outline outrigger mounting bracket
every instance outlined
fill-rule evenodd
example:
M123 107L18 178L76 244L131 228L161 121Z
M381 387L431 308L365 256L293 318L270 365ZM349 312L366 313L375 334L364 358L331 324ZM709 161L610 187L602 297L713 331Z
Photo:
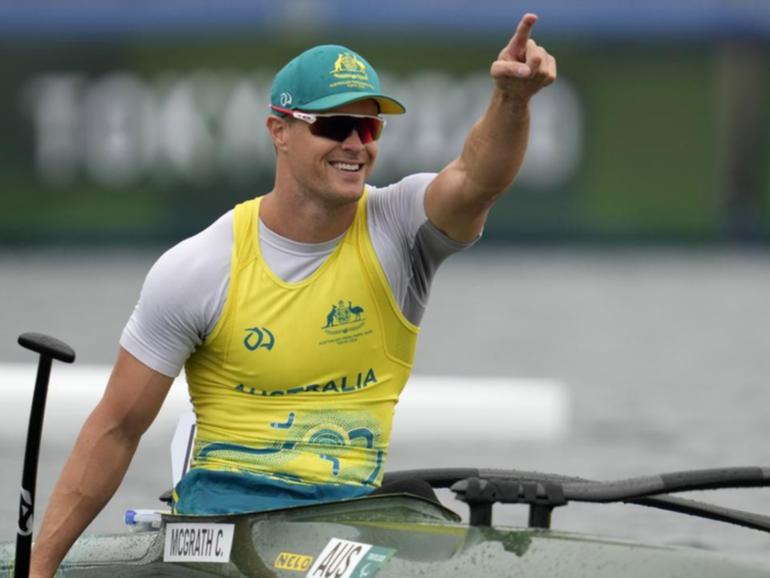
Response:
M475 526L492 526L492 509L495 503L516 504L526 504L530 505L528 526L532 528L551 528L551 514L554 508L568 503L561 483L554 481L523 481L489 478L470 477L459 481L452 485L451 489L459 500L467 503L470 509L470 525Z

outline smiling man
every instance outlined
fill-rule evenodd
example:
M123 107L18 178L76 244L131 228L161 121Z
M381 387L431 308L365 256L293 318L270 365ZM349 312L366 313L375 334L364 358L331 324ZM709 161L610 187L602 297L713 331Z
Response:
M383 115L405 113L405 106L382 92L376 72L362 56L344 46L320 45L297 56L275 76L266 126L276 150L275 184L271 192L236 206L205 230L165 252L148 273L138 304L121 337L118 358L104 395L83 428L53 493L33 555L31 576L51 576L75 539L108 501L121 481L142 435L155 418L173 380L184 366L198 425L191 468L174 490L175 510L183 514L214 514L281 508L366 495L380 488L395 405L411 371L419 327L435 270L445 258L475 242L495 201L511 185L523 160L529 128L529 100L556 77L556 61L530 38L536 16L524 15L511 40L491 65L492 95L486 112L470 131L460 156L439 173L415 174L382 189L365 184L377 160L378 140L385 133Z

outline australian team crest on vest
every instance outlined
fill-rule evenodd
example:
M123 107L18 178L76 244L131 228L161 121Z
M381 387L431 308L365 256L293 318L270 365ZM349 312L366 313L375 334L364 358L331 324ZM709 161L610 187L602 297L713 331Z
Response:
M357 341L361 337L373 332L366 328L366 310L361 304L355 304L351 301L339 300L337 303L331 304L329 309L325 317L325 323L321 328L326 335L335 337L332 339L327 339L321 342L321 346L328 343L337 343L339 344Z

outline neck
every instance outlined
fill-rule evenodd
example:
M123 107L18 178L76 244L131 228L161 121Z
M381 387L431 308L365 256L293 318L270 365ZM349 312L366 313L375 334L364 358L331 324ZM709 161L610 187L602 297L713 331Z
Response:
M279 235L298 242L309 243L319 243L333 239L344 233L351 225L355 217L357 203L350 203L334 206L300 195L293 195L276 187L262 199L259 216L266 226Z

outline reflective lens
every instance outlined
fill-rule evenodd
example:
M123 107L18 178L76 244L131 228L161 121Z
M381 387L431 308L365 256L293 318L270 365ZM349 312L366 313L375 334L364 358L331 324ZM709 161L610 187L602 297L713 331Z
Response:
M366 144L378 140L382 132L385 122L381 117L370 115L339 114L333 113L325 114L311 113L278 107L274 105L270 107L276 111L301 120L309 124L309 130L313 135L333 140L337 142L342 142L348 138L352 131L356 131L362 143Z
M375 117L363 117L345 116L341 115L339 116L318 116L315 122L309 125L310 132L316 136L327 138L339 142L345 141L354 129L357 133L362 143L366 144L375 141L380 137L384 121Z

